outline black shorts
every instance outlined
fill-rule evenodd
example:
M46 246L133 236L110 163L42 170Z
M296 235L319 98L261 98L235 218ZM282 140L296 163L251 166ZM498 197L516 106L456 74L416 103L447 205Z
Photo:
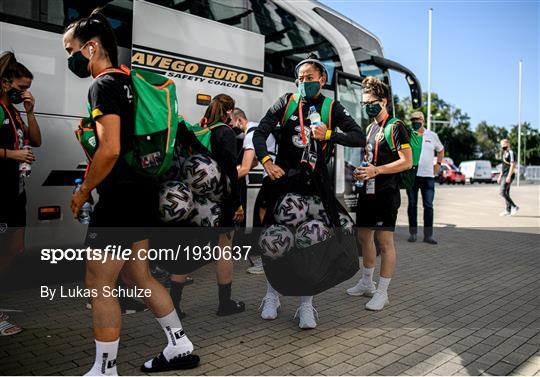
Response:
M129 248L132 243L150 238L153 230L158 225L159 197L158 187L151 185L118 185L115 189L100 193L100 197L93 209L86 239L86 246L102 249L108 245Z
M358 227L364 227L376 230L395 231L395 227L397 218L398 210L401 204L401 198L399 189L387 189L375 194L367 194L361 193L358 198L358 202L356 212L356 223Z
M2 230L6 231L10 228L22 228L26 226L26 204L27 200L25 191L16 196L8 198L4 197L1 198L2 202L0 204L0 231Z
M271 191L272 182L271 177L267 176L263 178L262 185L257 195L256 202L258 207L263 208L268 208L268 206L272 201L273 196L272 195L272 189Z

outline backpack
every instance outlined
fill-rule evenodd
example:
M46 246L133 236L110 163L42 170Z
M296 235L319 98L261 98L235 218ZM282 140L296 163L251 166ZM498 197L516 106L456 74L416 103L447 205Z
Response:
M212 154L211 137L211 132L212 130L222 126L226 126L226 124L222 122L217 122L209 126L201 126L197 123L192 125L181 116L178 119L178 123L184 122L188 131L191 131L201 145Z
M173 81L155 73L140 69L130 69L121 65L121 69L113 68L106 70L96 77L110 73L116 73L131 76L134 92L134 136L131 142L131 148L124 156L126 163L136 172L147 177L158 177L168 171L171 165L177 130L177 107L176 88ZM96 137L94 128L90 126L93 118L83 118L75 132L76 136L90 161L91 162L96 150Z
M290 96L282 119L280 123L283 128L285 124L296 111L298 108L299 102L301 97L300 93L295 93ZM323 96L324 98L323 103L321 109L321 121L327 126L328 130L332 130L331 122L332 120L331 115L334 102L331 98ZM322 142L325 161L328 162L328 161L332 155L333 150L333 146L328 146L329 144L325 141ZM278 139L276 138L276 144Z
M400 181L400 188L408 190L412 188L415 181L422 144L422 138L420 137L408 127L404 126L409 135L411 148L413 157L413 166L409 169L399 173ZM405 124L397 118L391 118L384 127L384 136L387 143L392 151L395 152L396 150L394 136L394 123L399 122ZM371 125L368 128L367 133L369 133Z

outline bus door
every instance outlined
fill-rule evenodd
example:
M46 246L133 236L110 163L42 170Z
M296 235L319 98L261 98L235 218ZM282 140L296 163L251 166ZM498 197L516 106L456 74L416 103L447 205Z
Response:
M357 197L357 189L354 183L353 172L360 164L364 148L356 148L346 147L337 145L334 160L334 178L337 198L353 216L356 210ZM335 99L341 103L361 128L364 131L369 123L368 119L363 116L361 104L362 94L361 77L336 70L335 89Z

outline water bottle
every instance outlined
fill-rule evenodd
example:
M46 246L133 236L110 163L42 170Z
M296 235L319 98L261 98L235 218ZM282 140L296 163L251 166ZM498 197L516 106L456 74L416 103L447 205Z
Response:
M88 201L84 203L79 212L78 219L80 223L84 225L89 225L90 221L91 214L93 210L91 203L90 204ZM76 192L80 190L83 180L79 178L75 180L75 187L74 192Z
M20 176L24 178L30 176L31 172L31 164L26 162L22 162L19 164L19 168ZM31 150L32 148L30 145L29 140L24 140L24 144L22 148L24 150Z
M360 189L361 188L364 186L364 180L358 180L355 182L355 186ZM361 166L362 167L367 167L368 165L369 164L365 161L362 161Z
M315 106L310 106L309 111L309 117L311 124L311 125L318 126L322 125L321 118L320 114L317 111Z

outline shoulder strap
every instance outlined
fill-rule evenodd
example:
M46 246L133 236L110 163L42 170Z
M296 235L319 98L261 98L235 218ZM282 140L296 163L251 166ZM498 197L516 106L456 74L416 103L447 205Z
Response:
M226 124L222 122L217 122L207 127L209 130L213 130L214 129L222 126L226 126Z
M251 127L251 128L247 130L246 135L251 133L254 132L257 127Z
M295 93L290 96L290 97L285 110L283 117L281 121L281 126L285 126L283 125L288 121L291 116L296 110L298 107L300 97L300 93Z
M332 109L335 101L328 97L324 97L324 99L321 110L321 119L324 124L326 124L328 129L331 130L332 128L331 124L332 118Z
M392 118L385 124L384 133L385 138L392 151L396 151L394 136L394 124L397 122L401 122L399 119L394 117L395 118Z
M106 74L113 73L118 73L122 74L127 75L129 76L131 72L130 71L128 67L124 65L121 65L120 68L109 68L105 70L96 76L96 79Z
M5 119L5 112L3 106L0 106L0 127L2 126Z

